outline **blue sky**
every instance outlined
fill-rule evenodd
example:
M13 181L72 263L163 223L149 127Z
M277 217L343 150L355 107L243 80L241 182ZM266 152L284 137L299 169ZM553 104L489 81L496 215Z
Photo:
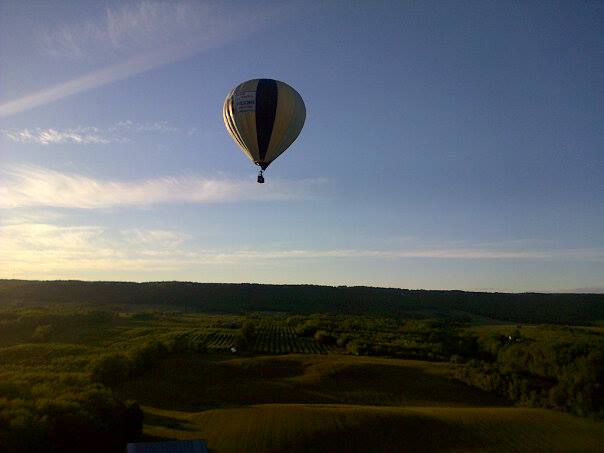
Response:
M604 5L600 2L173 2L23 2L3 0L0 9L0 277L48 279L173 280L280 283L357 284L414 288L478 289L516 291L604 290L604 34ZM220 111L227 92L239 83L259 76L283 80L297 89L305 100L308 118L299 139L267 170L267 184L255 184L256 170L226 134Z

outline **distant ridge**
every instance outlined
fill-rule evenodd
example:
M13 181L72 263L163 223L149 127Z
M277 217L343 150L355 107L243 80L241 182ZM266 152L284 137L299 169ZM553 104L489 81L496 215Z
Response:
M143 283L100 281L52 281L0 280L0 304L87 303L106 305L137 305L170 307L177 310L236 313L260 311L273 311L295 313L337 313L399 316L411 311L430 310L446 313L454 310L506 321L532 323L587 324L604 319L604 294L536 293L499 293L434 290L415 290L359 286L341 287L309 285L232 284L181 282L147 282Z

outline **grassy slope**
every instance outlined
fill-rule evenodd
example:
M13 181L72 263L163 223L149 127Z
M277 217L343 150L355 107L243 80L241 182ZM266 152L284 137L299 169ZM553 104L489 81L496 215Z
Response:
M589 452L602 451L604 436L601 423L577 418L570 415L541 409L507 408L382 407L378 406L270 404L233 409L221 409L192 413L147 409L147 434L171 438L206 438L211 449L218 452L305 451L407 451L411 452L438 451L550 451Z
M412 405L466 406L505 405L505 401L494 396L451 380L448 376L449 364L417 361L333 355L290 355L232 359L231 357L215 358L191 354L185 356L169 358L143 378L127 382L120 390L123 396L135 399L143 404L163 409L195 411L216 408L230 408L256 404L283 403L304 403L378 405L389 406Z
M210 448L216 451L258 452L265 451L353 451L360 448L371 451L597 451L604 443L603 424L547 410L508 407L505 401L448 379L449 365L441 363L329 355L318 356L300 355L242 358L189 355L167 360L143 379L127 383L121 390L124 396L136 398L146 407L146 435L164 438L202 438L208 440Z

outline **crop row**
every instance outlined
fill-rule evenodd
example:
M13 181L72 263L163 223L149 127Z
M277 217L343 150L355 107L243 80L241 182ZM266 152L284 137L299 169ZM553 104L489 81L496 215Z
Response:
M319 344L312 339L308 338L301 338L296 336L292 328L284 325L277 325L273 323L269 325L261 325L257 330L254 342L252 348L255 353L278 354L297 353L320 354L329 352L324 346Z
M290 353L313 354L324 354L329 352L334 348L319 343L312 338L302 337L297 336L292 328L284 324L278 324L274 322L259 323L255 329L254 335L250 343L245 348L252 352L262 354L286 354ZM242 340L238 331L224 330L208 331L204 329L195 329L182 334L177 340L181 347L190 350L227 350L236 345Z
M228 349L234 346L236 343L237 338L235 334L228 332L217 332L209 336L207 343L207 349Z
M196 330L187 332L178 338L177 342L182 349L193 350L220 349L229 349L236 344L237 336L231 332L223 332L219 331L215 332L209 332L201 330Z

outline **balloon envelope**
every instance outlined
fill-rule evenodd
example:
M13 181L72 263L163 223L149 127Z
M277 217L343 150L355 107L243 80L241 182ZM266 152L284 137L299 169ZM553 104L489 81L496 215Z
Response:
M264 170L296 140L304 124L306 113L305 105L299 93L290 86L283 82L270 79L255 79L240 84L229 93L225 100L223 108L223 119L228 132L252 162L258 165Z

